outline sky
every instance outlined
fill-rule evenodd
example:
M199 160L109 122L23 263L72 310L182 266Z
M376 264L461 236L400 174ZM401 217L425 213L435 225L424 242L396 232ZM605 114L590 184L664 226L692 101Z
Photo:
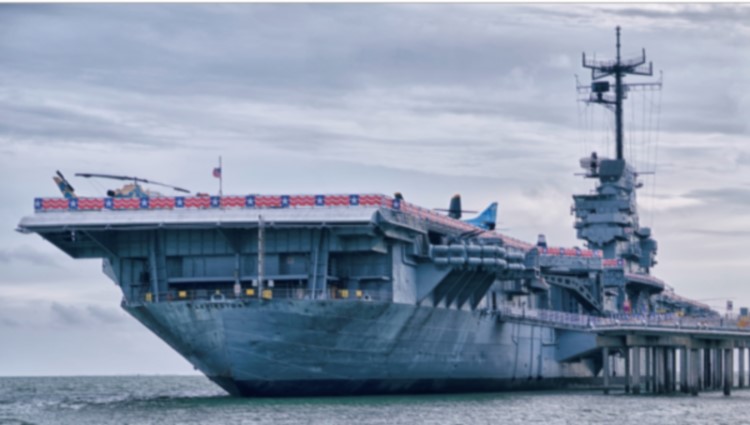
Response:
M628 77L629 82L655 81L663 69L663 91L631 91L625 107L626 155L644 174L639 199L643 225L651 226L660 247L654 272L679 293L721 309L730 298L738 306L750 306L748 248L750 228L750 11L749 5L445 4L225 4L221 5L133 4L20 5L0 4L0 178L3 182L0 215L0 375L195 374L188 363L118 307L122 294L102 272L99 260L73 260L36 236L14 231L21 217L33 213L33 198L59 196L51 178L57 169L66 174L80 196L101 196L116 184L72 177L75 172L101 172L139 176L205 192L218 192L211 171L223 157L224 193L403 193L407 200L425 207L446 207L452 194L461 193L465 209L481 209L493 201L499 202L499 226L510 235L532 242L542 232L553 246L583 245L574 237L571 194L591 191L594 183L579 176L578 160L595 149L603 156L612 151L611 113L578 100L575 75L585 85L591 75L581 68L581 52L603 60L614 56L614 26L622 26L623 57L637 57L644 47L657 75L652 79Z

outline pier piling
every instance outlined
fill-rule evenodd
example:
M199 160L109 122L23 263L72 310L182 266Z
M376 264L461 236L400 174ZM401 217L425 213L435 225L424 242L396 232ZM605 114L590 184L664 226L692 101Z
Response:
M741 346L738 350L738 369L739 367L738 374L738 388L743 388L745 380L745 348Z
M712 349L708 349L708 355L710 356L711 374L711 380L709 381L708 388L712 390L717 389L716 376L718 369L718 364L717 366L718 361L716 353L718 351L714 348L710 348Z
M680 391L683 393L689 393L689 371L690 369L688 365L688 351L687 347L679 348L680 352Z
M669 390L670 393L677 393L677 349L673 347L669 349L669 381L670 385Z
M724 371L723 388L723 392L725 396L731 395L731 390L733 382L733 354L734 348L723 349L724 359L723 369Z
M655 347L651 347L651 391L655 394L659 394L659 352Z
M701 366L700 357L701 351L697 349L691 349L689 355L690 371L689 375L690 377L689 381L690 391L690 395L697 396L699 391L701 374Z
M724 367L723 363L723 351L720 347L714 350L715 361L714 380L715 378L714 389L718 390L722 389L723 379L723 371Z
M631 376L631 351L632 351L630 347L626 347L624 351L625 355L624 357L625 363L625 392L626 394L630 392Z
M703 350L697 348L696 359L697 364L696 369L697 377L696 375L696 385L699 392L703 387L704 378L703 369Z
M609 349L607 346L602 349L602 356L603 364L602 368L603 382L603 391L605 395L609 393L609 380L610 372Z
M665 350L665 375L665 393L672 393L674 380L674 376L673 372L674 370L674 366L673 359L674 361L673 352L673 348L667 347Z
M632 387L632 391L634 395L639 395L641 391L640 381L641 375L641 347L637 346L632 348L633 356L633 360Z
M672 354L673 350L670 346L664 349L665 363L665 393L671 393L673 385L673 370L674 366L672 362L673 362L673 358Z
M653 367L653 351L652 347L644 347L645 355L645 388L645 392L652 392L653 372L652 373Z
M704 363L703 368L703 389L706 390L711 389L712 383L713 382L711 373L712 371L711 352L713 351L709 348L705 348L701 351L703 351L703 359Z
M633 394L637 395L641 393L641 347L633 347Z
M661 347L656 347L655 356L655 367L656 371L655 375L656 381L656 393L659 394L664 393L665 387L665 376L664 371L665 367L664 356L664 349Z

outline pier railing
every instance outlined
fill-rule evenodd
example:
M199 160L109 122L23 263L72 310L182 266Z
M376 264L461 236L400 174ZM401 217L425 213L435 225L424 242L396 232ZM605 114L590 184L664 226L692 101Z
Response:
M606 316L595 316L550 310L532 309L527 309L519 307L504 306L489 313L497 315L501 319L521 319L555 327L582 329L602 329L624 327L662 328L681 329L736 331L750 333L750 318L746 317L731 318L711 316L709 317L681 315L676 313L660 314L617 314Z

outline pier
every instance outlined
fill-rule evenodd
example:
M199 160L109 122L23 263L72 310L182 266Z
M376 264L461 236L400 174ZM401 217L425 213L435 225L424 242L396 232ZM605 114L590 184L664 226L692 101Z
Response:
M625 361L625 382L624 389L626 393L640 394L644 391L656 394L664 394L680 392L695 395L702 391L721 390L727 397L731 394L732 388L743 388L748 372L745 366L750 344L750 333L743 330L719 329L672 329L664 327L636 327L628 325L623 325L597 331L596 342L602 353L604 392L608 394L610 387L609 383L611 358L615 352L622 355ZM735 379L734 361L737 360L739 372Z
M576 333L575 347L558 347L561 352L570 352L569 358L598 356L601 363L602 390L606 395L615 387L613 361L618 358L624 359L624 392L636 395L647 393L654 394L682 393L697 396L700 392L723 391L724 395L729 396L733 388L744 388L750 381L749 355L750 351L750 329L743 320L714 317L695 317L672 314L623 314L606 317L577 314L546 310L527 309L505 306L494 312L499 320L537 323ZM586 335L591 341L589 345L583 344ZM617 383L623 382L622 377L617 377ZM735 375L735 361L738 367Z

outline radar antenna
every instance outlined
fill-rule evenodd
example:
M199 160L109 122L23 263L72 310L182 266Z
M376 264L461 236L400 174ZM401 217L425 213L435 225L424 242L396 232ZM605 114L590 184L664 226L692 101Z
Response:
M616 26L616 59L606 61L588 60L584 52L582 58L582 66L591 70L592 82L590 86L576 85L579 92L589 92L590 96L585 102L601 104L609 109L614 110L615 120L616 159L620 160L624 159L623 150L623 101L626 97L626 92L636 88L661 88L661 78L658 82L625 84L622 79L627 75L634 75L653 76L653 67L651 61L646 66L646 53L644 48L640 57L625 60L621 59L620 46L620 27ZM614 75L614 95L606 95L610 90L610 81L601 79Z

